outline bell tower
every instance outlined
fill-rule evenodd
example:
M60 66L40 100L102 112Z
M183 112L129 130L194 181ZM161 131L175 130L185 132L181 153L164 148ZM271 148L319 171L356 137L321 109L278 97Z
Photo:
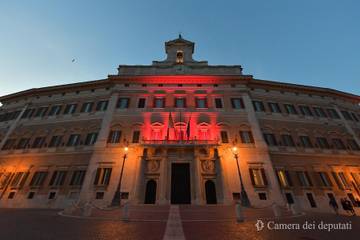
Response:
M167 56L166 60L162 61L153 61L153 65L171 66L176 65L207 65L207 61L195 61L192 56L194 52L194 42L189 41L183 38L181 34L180 33L177 39L176 39L165 42L165 49Z

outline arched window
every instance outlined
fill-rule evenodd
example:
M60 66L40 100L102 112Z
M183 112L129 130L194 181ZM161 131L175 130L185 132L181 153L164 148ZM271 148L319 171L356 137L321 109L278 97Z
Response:
M179 64L183 64L184 60L183 51L179 50L178 49L176 56L176 63Z

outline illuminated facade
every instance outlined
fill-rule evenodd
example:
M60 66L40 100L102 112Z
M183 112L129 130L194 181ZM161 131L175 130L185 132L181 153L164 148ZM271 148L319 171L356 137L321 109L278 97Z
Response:
M213 66L204 61L193 61L194 43L180 37L165 43L167 59L144 66L119 65L118 73L101 80L28 90L1 97L0 124L0 207L39 207L62 208L75 201L81 203L91 201L98 205L106 206L117 203L120 198L133 204L232 204L240 198L240 182L233 147L237 149L239 167L245 189L252 206L259 207L268 206L274 202L282 205L287 202L296 204L301 208L329 212L328 202L330 198L348 197L354 199L359 197L360 177L360 135L359 96L330 89L260 80L243 74L241 66ZM120 184L121 194L117 191Z

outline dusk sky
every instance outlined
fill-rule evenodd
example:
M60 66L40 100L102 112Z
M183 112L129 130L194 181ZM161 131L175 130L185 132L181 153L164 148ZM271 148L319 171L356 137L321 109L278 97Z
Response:
M109 1L35 1L9 1L1 0L0 5L0 96L31 88L93 80L106 78L108 74L116 74L118 64L151 64L151 60L161 60L165 58L164 42L176 38L181 31L183 37L196 43L194 59L199 60L208 60L209 64L242 65L244 69L244 74L251 74L256 78L332 88L360 95L360 1L352 0L310 0L294 1L290 0L236 1L193 1L189 0L175 1L139 1L133 0Z

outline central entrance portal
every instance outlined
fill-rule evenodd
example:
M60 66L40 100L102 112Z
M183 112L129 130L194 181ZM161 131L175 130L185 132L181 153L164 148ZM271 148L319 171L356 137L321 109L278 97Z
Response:
M173 163L172 165L171 180L171 204L191 204L190 182L190 168L189 163Z

